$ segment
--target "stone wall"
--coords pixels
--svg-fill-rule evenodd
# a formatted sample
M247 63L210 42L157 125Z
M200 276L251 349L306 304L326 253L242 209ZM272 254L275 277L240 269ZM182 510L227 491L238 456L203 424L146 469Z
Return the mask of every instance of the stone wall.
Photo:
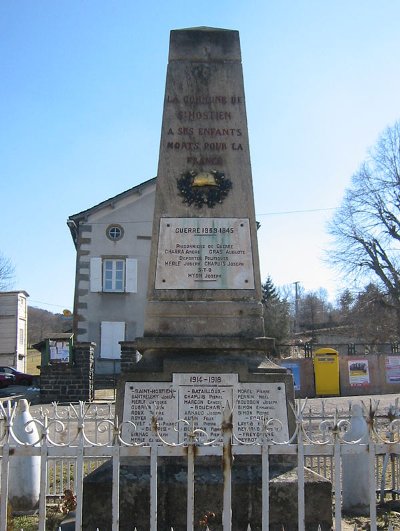
M135 366L141 357L141 356L137 350L135 342L127 341L123 341L125 342L120 342L121 348L121 374L130 373L134 371Z
M400 353L386 354L381 354L339 355L339 374L340 396L355 396L400 393ZM279 365L289 365L296 381L296 373L300 389L296 390L295 395L296 398L316 397L315 377L312 358L285 358L280 360L275 360ZM357 375L351 374L349 365L355 362L359 362L365 365L365 373L358 378Z
M95 344L88 342L80 342L74 344L73 349L72 361L68 363L50 363L41 367L40 388L40 399L42 403L48 403L53 401L62 402L93 401L94 397L94 352Z

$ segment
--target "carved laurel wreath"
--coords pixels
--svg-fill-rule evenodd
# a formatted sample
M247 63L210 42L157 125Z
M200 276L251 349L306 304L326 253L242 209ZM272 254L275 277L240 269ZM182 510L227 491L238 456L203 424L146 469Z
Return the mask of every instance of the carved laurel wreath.
M223 172L212 170L213 171L203 172L190 171L182 174L177 180L177 186L179 191L179 195L183 197L183 203L187 203L189 206L193 204L198 208L202 208L204 204L211 208L217 204L223 202L232 187L232 182L226 178Z

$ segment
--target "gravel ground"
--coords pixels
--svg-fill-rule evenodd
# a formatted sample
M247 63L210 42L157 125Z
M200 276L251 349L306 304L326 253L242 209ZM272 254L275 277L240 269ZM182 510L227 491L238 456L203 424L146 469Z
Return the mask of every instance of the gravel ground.
M306 399L308 400L301 399L300 402L304 404L305 401L307 408L311 407L313 411L320 411L323 403L327 413L333 414L336 409L343 411L349 410L350 404L358 404L363 405L369 408L371 402L373 406L376 404L379 412L386 413L390 405L395 405L396 399L400 399L400 395L396 394L388 394L384 395L368 395L358 396L338 397L318 398Z

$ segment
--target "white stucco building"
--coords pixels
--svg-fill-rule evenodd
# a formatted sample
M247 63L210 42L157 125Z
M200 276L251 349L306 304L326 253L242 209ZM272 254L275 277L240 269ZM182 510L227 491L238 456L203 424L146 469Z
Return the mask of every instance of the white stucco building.
M111 374L120 372L120 348L119 341L135 339L143 334L148 272L154 207L156 179L154 178L84 211L69 217L67 222L77 251L74 305L74 331L75 341L90 341L96 343L95 358L95 374Z
M28 293L24 291L11 291L7 292L0 292L0 365L13 367L22 372L26 372L27 346L27 303Z

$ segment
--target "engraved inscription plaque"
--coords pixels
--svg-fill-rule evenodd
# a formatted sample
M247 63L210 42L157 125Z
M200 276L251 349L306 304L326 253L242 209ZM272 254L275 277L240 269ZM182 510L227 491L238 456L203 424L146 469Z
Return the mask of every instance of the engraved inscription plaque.
M249 220L238 218L161 218L160 225L155 285L155 289L254 289L254 277Z
M187 435L188 429L197 428L204 430L209 440L217 439L221 433L222 412L227 404L233 409L233 419L234 433L238 440L247 443L254 441L261 435L264 428L276 442L288 441L288 423L286 405L286 392L284 383L239 383L237 374L173 374L173 383L159 382L126 382L124 408L124 421L130 421L134 425L126 424L123 433L124 440L140 443L160 442L152 431L152 419L157 418L159 432L163 439L171 443L182 442Z
M123 416L124 421L128 421L123 427L122 435L124 440L136 443L144 442L151 443L159 441L152 429L152 420L155 415L160 420L159 425L159 432L161 436L167 440L176 440L176 433L174 430L175 424L178 418L177 397L177 390L172 383L164 382L127 382L125 388L125 392Z

